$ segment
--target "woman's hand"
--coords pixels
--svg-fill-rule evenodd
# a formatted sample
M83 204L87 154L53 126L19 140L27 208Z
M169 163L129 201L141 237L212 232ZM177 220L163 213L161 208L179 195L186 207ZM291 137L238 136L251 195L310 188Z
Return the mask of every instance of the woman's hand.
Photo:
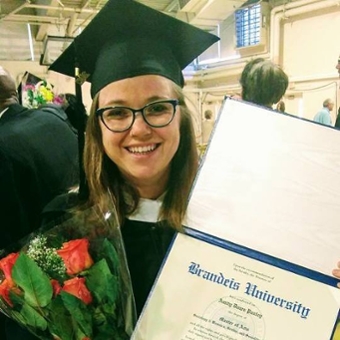
M337 264L337 268L335 269L333 269L332 274L333 275L338 278L340 279L340 260ZM340 281L337 285L340 289Z

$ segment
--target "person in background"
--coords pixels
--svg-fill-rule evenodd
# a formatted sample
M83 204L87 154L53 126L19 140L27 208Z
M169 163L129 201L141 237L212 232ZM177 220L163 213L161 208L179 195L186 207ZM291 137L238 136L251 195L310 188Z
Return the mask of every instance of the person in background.
M279 66L263 58L256 58L247 63L242 72L240 80L240 83L242 87L242 99L246 101L271 108L275 104L282 98L288 86L289 82L288 76L286 74Z
M55 113L59 111L58 115L62 118L76 131L78 130L78 125L80 121L86 125L87 118L87 114L84 105L78 101L76 95L69 93L59 94L60 102L56 103L49 103L43 104L38 107L40 111L41 110L48 112ZM79 114L82 117L78 117Z
M334 104L333 100L329 99L331 98L327 98L323 103L323 108L315 115L313 119L314 121L324 125L327 125L332 126L332 122L330 112L333 110Z
M57 112L48 112L37 109L27 109L19 104L15 82L7 70L0 66L0 220L1 233L0 244L0 249L6 248L39 227L41 223L41 212L46 204L57 195L67 191L71 187L78 183L78 158L77 135L66 122L67 116L62 110ZM20 328L10 332L13 339L30 339L29 335L23 336ZM5 317L0 313L0 338L5 340ZM11 329L13 322L8 321L7 329Z
M6 231L0 239L0 249L26 235L40 225L40 213L43 207L56 195L64 192L78 182L78 170L77 135L66 122L67 117L63 110L49 112L37 109L27 109L19 104L14 80L8 72L0 66L0 155L1 159L0 166L0 215L2 219L1 225Z
M242 100L242 96L241 93L235 93L231 95L230 94L230 98L234 99L235 100Z
M205 119L202 124L202 140L204 144L208 143L210 136L212 130L214 126L213 113L211 110L206 110L204 113L204 117Z
M66 113L69 120L73 127L77 129L78 131L79 117L76 115L80 114L82 115L81 119L82 123L86 125L87 119L87 115L86 110L82 103L79 103L78 99L77 99L76 95L70 93L66 93L62 95L61 95L64 99L61 106Z
M339 106L336 120L334 127L335 125L335 128L340 129L340 108Z
M285 105L284 100L283 102L282 100L278 102L276 108L277 111L282 112L284 113L285 111Z

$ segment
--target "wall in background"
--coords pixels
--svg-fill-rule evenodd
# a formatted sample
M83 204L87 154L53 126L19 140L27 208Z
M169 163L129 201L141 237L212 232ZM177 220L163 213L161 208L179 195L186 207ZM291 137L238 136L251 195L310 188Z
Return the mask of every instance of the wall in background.
M224 94L232 94L241 90L238 81L244 65L253 58L258 57L267 58L277 63L283 68L290 78L290 84L285 97L286 107L287 112L308 119L312 119L317 111L322 107L322 102L329 97L335 101L335 106L331 116L334 123L337 111L340 104L339 75L335 68L340 51L336 33L340 31L340 6L338 1L328 0L301 0L278 6L271 9L270 16L269 44L264 52L224 62L224 65L211 69L207 68L200 71L190 80L202 89L208 104L212 101L221 102ZM224 50L235 48L230 37L234 35L234 27L230 24L231 18L224 26L223 37L229 37L229 48L226 45L227 38L223 41Z
M315 114L322 106L324 99L331 98L336 102L332 114L333 123L335 122L337 109L339 105L339 76L335 68L340 51L340 47L336 37L338 32L340 32L340 4L330 0L314 2L313 6L307 5L299 9L299 14L290 17L288 12L282 24L282 47L281 56L283 66L290 78L290 92L293 96L295 92L302 93L303 107L300 107L300 112L292 112L308 119L313 119Z
M285 99L287 112L308 119L312 119L316 112L321 108L323 100L329 97L335 100L335 106L332 115L333 122L335 121L337 109L340 105L339 76L335 67L340 51L337 39L337 34L340 30L340 9L339 2L334 0L299 0L272 8L269 15L270 19L263 24L268 26L268 46L263 52L241 57L235 46L234 18L231 14L220 26L221 42L221 57L226 59L217 65L209 65L195 73L186 73L187 84L185 90L191 100L194 109L198 110L195 120L197 134L199 139L203 112L207 109L213 107L214 112L218 112L225 95L230 95L240 92L239 77L246 62L258 56L270 59L281 65L290 78L290 84ZM9 70L19 82L25 70L51 82L57 92L74 92L74 84L72 78L62 76L54 72L48 72L46 67L40 66L38 62L32 62L0 61L0 64ZM90 86L86 83L83 87L83 94L85 105L89 111L91 100L89 90Z

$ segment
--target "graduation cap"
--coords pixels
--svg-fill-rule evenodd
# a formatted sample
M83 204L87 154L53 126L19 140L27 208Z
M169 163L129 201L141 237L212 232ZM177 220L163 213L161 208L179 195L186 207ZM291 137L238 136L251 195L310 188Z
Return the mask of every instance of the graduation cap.
M87 81L91 82L91 93L92 99L102 88L115 81L136 76L150 74L163 76L173 81L180 86L184 85L182 70L210 46L219 40L219 38L198 28L132 0L109 0L101 10L52 65L49 69L78 79L76 87L76 95L80 98L82 93L79 84L84 74ZM78 131L81 145L83 142L83 131ZM84 175L81 175L80 190L82 190ZM79 149L83 148L82 144Z
M170 79L180 86L184 85L182 70L210 46L220 39L214 35L132 0L109 0L106 4L83 31L50 67L51 70L70 76L75 76L75 61L82 74L89 74L87 81L91 82L91 93L92 97L101 89L110 83L121 79L148 74L161 75Z

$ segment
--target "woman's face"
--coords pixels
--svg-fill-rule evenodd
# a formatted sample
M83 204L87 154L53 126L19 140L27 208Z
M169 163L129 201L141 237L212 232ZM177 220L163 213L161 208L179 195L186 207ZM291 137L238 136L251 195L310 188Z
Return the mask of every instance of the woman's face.
M122 132L113 132L106 128L100 119L100 122L104 148L107 155L118 167L123 176L133 183L139 191L141 197L150 198L156 198L165 191L170 171L170 163L178 148L180 140L180 109L177 105L175 116L172 122L167 126L160 128L154 128L146 124L141 114L137 114L136 118L133 125L129 130ZM177 99L171 81L161 76L153 75L145 75L121 80L112 83L103 88L99 93L98 106L100 108L110 106L123 106L135 109L141 108L150 103L161 100Z

